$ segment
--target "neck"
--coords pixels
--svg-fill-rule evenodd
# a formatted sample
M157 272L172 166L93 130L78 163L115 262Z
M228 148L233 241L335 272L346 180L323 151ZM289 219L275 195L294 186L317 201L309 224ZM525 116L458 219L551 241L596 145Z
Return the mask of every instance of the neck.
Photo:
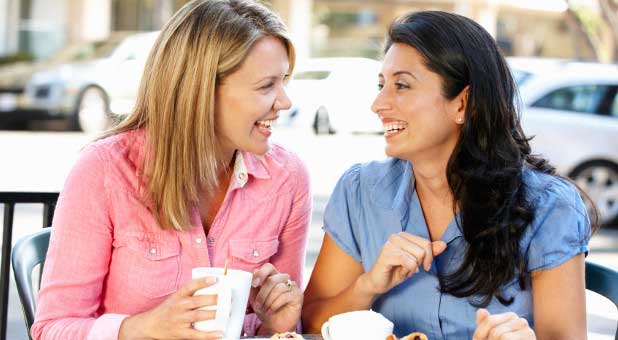
M446 206L451 206L453 197L451 190L448 184L446 173L447 166L454 146L448 147L444 146L439 150L432 150L421 155L416 155L407 159L412 162L414 168L415 186L419 197L430 199Z

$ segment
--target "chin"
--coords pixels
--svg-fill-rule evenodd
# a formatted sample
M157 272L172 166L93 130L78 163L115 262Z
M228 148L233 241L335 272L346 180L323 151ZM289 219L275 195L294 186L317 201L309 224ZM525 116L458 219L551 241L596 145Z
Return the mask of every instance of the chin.
M245 150L256 155L262 156L266 154L270 149L270 145L268 143L262 144L261 142L259 145L252 144Z

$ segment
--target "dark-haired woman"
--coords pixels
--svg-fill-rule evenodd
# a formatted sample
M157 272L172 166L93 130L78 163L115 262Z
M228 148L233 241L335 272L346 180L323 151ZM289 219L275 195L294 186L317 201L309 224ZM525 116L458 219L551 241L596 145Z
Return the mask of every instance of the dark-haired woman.
M372 107L383 123L388 160L353 166L342 176L333 193L324 215L325 238L305 296L303 319L306 332L318 332L321 324L334 314L370 308L381 313L395 323L395 334L401 336L412 331L423 331L431 339L586 339L584 260L592 230L586 208L575 186L555 174L555 170L543 159L533 156L520 124L514 102L516 88L507 65L491 36L479 25L464 17L442 12L420 12L400 18L390 26L383 66L379 79L379 93Z

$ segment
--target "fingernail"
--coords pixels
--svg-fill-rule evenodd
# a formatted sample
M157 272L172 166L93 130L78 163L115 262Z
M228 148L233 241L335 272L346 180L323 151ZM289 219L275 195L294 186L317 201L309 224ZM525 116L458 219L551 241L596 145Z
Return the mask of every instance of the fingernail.
M252 286L254 287L258 287L258 286L260 283L260 279L258 278L254 278L252 281Z
M215 277L207 277L205 281L208 284L213 284L217 282L217 278Z
M221 339L223 339L224 335L224 333L220 331L218 331L214 333L215 336Z

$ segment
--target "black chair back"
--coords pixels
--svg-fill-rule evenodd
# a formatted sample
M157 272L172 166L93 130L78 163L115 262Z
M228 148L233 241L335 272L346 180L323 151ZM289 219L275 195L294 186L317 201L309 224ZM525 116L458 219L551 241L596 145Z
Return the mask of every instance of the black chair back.
M598 264L586 261L585 275L586 285L586 289L597 293L612 301L618 309L618 271ZM618 340L618 328L615 335L615 340Z
M42 231L26 236L18 241L13 248L11 257L15 280L29 336L30 336L30 328L33 324L36 307L35 292L33 288L33 270L37 265L41 264L40 273L42 273L43 265L45 261L49 243L51 228L44 228ZM37 291L40 286L40 277L37 283Z

